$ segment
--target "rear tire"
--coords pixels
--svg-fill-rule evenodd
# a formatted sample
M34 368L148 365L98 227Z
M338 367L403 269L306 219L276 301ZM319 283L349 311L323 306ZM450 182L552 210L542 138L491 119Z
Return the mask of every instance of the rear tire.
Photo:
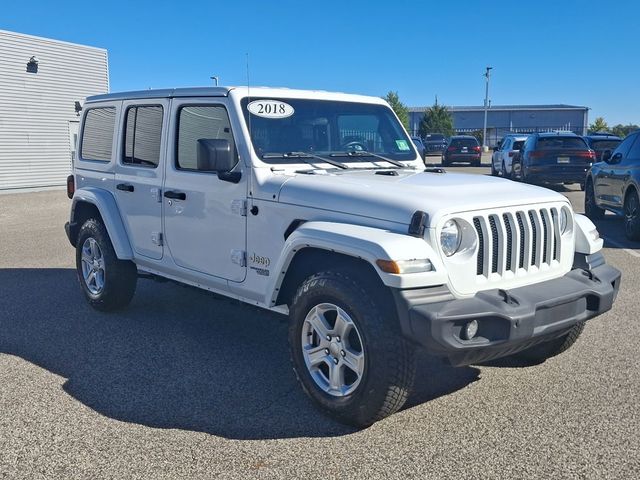
M135 292L137 281L137 268L133 262L125 260L118 260L105 227L102 222L96 219L88 219L82 226L78 234L76 246L76 266L78 278L85 297L91 306L100 311L113 311L123 308L129 304Z
M583 321L577 324L563 336L548 342L545 342L515 354L511 357L529 363L539 363L562 353L568 349L573 345L584 330L585 322Z
M508 178L509 176L507 173L505 163L503 159L501 167L501 176L504 178Z
M624 210L625 221L624 219L625 234L628 239L634 241L640 240L640 201L637 193L635 190L631 190L625 197Z
M585 203L584 207L585 211L585 215L592 220L599 220L603 218L605 214L605 210L599 207L596 202L596 198L593 183L591 180L588 180L586 184L585 193Z
M415 372L414 348L401 336L390 307L380 286L364 286L361 275L353 271L325 271L314 275L303 282L293 299L290 309L289 340L292 364L298 380L305 392L321 410L341 422L359 427L365 427L398 411L404 404L412 389ZM359 367L352 370L349 365Z

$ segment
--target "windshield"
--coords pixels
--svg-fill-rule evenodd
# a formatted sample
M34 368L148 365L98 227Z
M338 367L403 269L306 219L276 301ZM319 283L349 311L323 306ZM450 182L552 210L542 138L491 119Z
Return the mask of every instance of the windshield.
M579 137L557 137L543 137L539 138L536 148L540 150L567 149L584 149L588 148L585 142Z
M414 147L390 109L384 105L305 99L252 99L244 98L241 103L256 154L267 163L300 163L299 155L286 155L292 153L307 153L319 156L335 155L347 152L363 154L370 152L393 160L412 161L416 159ZM341 158L341 162L362 162L363 158Z
M455 138L451 140L451 146L458 147L472 147L477 146L479 145L478 141L474 138Z
M427 134L425 138L425 141L430 142L444 142L445 140L445 136L441 134Z

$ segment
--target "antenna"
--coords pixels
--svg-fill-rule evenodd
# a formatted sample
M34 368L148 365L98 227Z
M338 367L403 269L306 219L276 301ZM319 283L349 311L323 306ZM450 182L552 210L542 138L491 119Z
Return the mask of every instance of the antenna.
M247 86L247 106L251 101L250 88L249 65L249 55L247 51L246 56L246 64ZM251 112L249 112L248 117L248 123L250 142L250 149L253 141L252 133L251 122Z

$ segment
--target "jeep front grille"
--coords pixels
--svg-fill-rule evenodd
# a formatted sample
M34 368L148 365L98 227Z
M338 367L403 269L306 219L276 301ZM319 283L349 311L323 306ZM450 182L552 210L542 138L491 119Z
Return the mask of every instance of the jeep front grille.
M478 247L476 267L476 274L488 278L497 275L502 276L508 272L516 273L520 268L528 271L552 266L558 263L559 259L560 246L559 217L557 208L549 207L496 214L492 213L473 216L473 225L478 237Z

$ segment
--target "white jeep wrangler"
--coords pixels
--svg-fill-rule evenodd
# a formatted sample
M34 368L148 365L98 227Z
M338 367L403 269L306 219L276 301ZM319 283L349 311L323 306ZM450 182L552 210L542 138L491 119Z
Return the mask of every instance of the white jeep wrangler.
M611 308L619 287L620 272L605 263L597 230L587 218L573 213L567 198L550 190L485 176L450 173L436 167L426 169L393 111L379 98L323 92L281 89L216 87L116 93L88 98L84 106L77 157L67 186L73 201L66 233L75 250L80 286L91 305L100 310L117 310L131 302L139 275L169 278L290 316L289 340L294 370L304 390L318 406L340 420L363 427L400 409L412 390L415 348L422 348L459 366L511 355L537 362L568 349L582 331L585 321Z

